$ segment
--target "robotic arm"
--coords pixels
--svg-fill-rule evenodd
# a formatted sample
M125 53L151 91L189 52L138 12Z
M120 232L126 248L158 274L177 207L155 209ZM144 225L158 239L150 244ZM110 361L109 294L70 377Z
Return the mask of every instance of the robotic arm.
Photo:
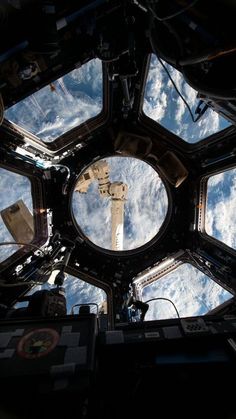
M111 199L111 250L123 250L123 236L124 214L124 203L127 196L128 186L122 182L115 182L111 183L109 179L109 168L108 164L105 160L101 160L94 164L83 174L82 174L78 180L75 190L81 193L87 193L89 186L94 180L98 180L98 190L101 198L110 197Z

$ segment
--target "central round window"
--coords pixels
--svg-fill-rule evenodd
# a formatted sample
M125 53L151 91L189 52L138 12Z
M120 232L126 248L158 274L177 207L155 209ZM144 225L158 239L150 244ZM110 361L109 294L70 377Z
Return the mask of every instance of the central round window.
M93 243L102 248L115 251L130 250L135 249L149 242L159 231L166 217L168 206L168 199L165 187L157 172L148 164L136 158L124 157L110 157L98 161L89 166L78 178L73 192L72 201L72 208L75 220L85 236Z

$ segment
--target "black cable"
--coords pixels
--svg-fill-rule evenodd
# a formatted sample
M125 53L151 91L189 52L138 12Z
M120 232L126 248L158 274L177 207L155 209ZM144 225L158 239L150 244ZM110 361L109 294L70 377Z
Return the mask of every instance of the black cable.
M42 254L42 255L46 256L46 253L39 247L37 245L23 242L2 242L1 241L0 246L11 245L21 245L30 247L41 252Z
M192 120L194 123L198 121L202 115L203 114L198 115L197 119L196 117L195 119L194 116L190 107L187 101L183 96L176 85L176 84L171 76L169 71L165 65L159 57L157 55L157 58L159 62L162 66L169 78L173 86L180 97L184 103L188 110Z
M187 84L188 84L195 90L202 95L210 98L227 100L231 101L236 99L236 91L234 90L213 88L205 85L201 82L197 81L189 74L189 70L185 70L187 69L182 66L193 64L196 57L192 57L184 58L179 60L175 58L168 56L161 51L160 48L155 45L152 35L150 31L149 36L150 43L152 50L163 67L171 81L177 92L184 101L187 107L186 100L182 97L178 89L170 75L169 71L159 57L160 56L165 61L173 66L178 68L179 63L182 67L179 70L182 74ZM193 121L196 122L199 120L203 113L202 113ZM204 60L205 56L201 58Z
M151 12L153 15L157 20L162 22L173 18L178 16L186 11L195 5L199 0L195 0L191 2L191 3L180 10L170 15L165 16L163 17L159 17L149 5L148 8Z
M153 298L146 301L145 300L145 304L146 304L152 301L162 300L170 302L173 306L175 310L178 317L179 319L180 317L179 313L175 305L172 300L171 300L167 298L161 297L156 297L158 298Z
M194 123L198 122L208 108L208 105L205 105L205 106L201 112L200 112L196 118L194 118L194 116L190 107L187 101L183 96L176 85L168 69L163 62L159 56L159 51L154 44L152 37L150 33L149 38L152 49L155 54L157 58L157 59L165 71L171 82L177 93L180 97L184 103L188 110L190 115L193 122ZM191 82L189 82L189 85L194 88L194 89L200 91L196 88L198 87L191 86ZM183 74L185 79L186 79L185 73L183 71L182 74ZM168 61L168 58L165 59Z

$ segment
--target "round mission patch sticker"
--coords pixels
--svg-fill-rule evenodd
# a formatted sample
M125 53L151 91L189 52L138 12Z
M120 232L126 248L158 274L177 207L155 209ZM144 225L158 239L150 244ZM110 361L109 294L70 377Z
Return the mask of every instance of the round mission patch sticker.
M54 329L46 328L36 329L22 337L18 344L17 351L18 355L24 358L29 359L36 359L45 356L51 352L56 346L58 342L59 338L59 334Z

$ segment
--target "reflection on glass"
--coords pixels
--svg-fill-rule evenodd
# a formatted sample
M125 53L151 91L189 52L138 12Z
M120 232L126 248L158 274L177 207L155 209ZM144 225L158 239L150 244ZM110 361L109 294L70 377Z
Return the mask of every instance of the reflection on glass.
M4 169L0 167L0 190L1 194L0 209L1 213L0 220L0 242L11 242L16 241L18 237L22 237L24 241L30 242L33 238L32 211L32 206L31 185L29 179L24 176L20 175ZM14 245L12 246L0 246L0 261L1 262L18 250L19 246ZM22 214L25 222L22 230ZM13 238L10 232L12 226L14 233ZM6 213L6 208L9 208L7 215Z
M217 113L209 109L205 113L199 121L194 123L185 105L173 86L171 82L155 55L152 55L150 65L145 92L143 110L146 115L189 143L195 143L207 137L212 134L217 133L231 124ZM193 114L198 105L197 92L186 83L181 73L168 64L165 64L169 71L177 87L189 104Z
M100 314L102 312L107 313L107 298L106 294L102 289L97 287L82 280L74 276L66 274L66 278L64 282L63 287L65 289L65 293L67 304L67 314L71 314L72 307L77 304L83 304L94 303L90 307L90 312L97 314L97 310ZM37 291L42 290L52 290L55 286L53 280L49 280L51 281L42 285L33 287L27 295L30 295ZM27 307L28 303L26 302L20 302L15 305L15 308ZM74 309L74 313L78 313L79 307Z
M39 137L45 142L51 142L59 136L100 113L102 109L102 65L100 60L94 59L84 65L80 68L74 70L45 87L8 109L5 113L5 118L13 122Z
M78 180L73 194L72 205L74 215L76 221L83 232L93 243L103 248L113 250L128 250L138 248L151 240L158 232L165 219L168 206L167 194L163 183L157 173L147 164L135 158L123 157L111 157L104 160L100 160L86 170L82 174Z
M225 301L232 297L232 295L206 275L190 264L185 263L181 265L176 269L168 274L157 280L154 283L143 288L142 297L142 301L146 301L155 298L166 298L171 300L175 305L179 313L180 317L198 316L203 315L221 304ZM145 317L145 320L151 320L173 318L177 317L177 314L172 304L167 301L155 300L149 303L149 309Z
M207 194L206 217L205 229L207 234L226 244L231 248L236 249L236 169L232 169L210 177L207 184Z

